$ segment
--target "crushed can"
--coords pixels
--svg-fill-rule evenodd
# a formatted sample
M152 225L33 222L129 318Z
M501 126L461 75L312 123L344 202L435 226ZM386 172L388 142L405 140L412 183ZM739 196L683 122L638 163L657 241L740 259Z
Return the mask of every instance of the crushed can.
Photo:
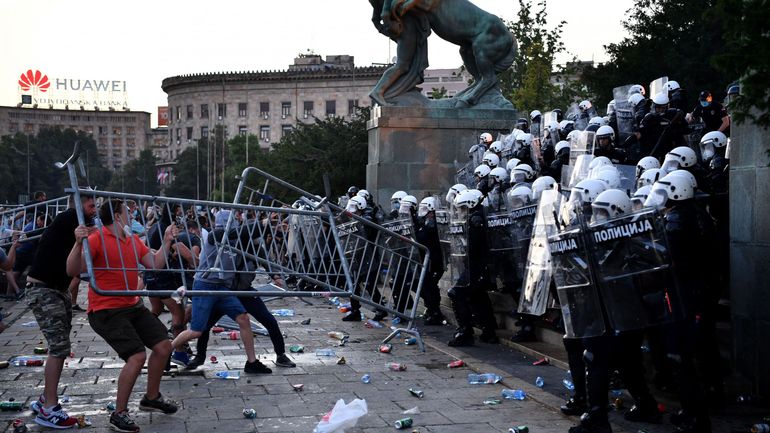
M240 336L238 331L231 331L228 335L228 339L231 340L236 340L240 339Z
M212 355L210 358L211 363L213 364L217 364L218 362L218 360L216 356Z
M9 367L10 365L11 364L7 361L0 361L0 369L4 369Z
M92 421L84 415L79 415L78 417L77 415L78 427L81 428L88 427L92 426Z
M457 360L447 364L447 368L456 368L463 367L465 364L463 360Z
M114 411L116 410L116 406L114 402L111 402L106 405L106 410L109 411Z
M245 408L242 412L244 417L250 419L255 419L257 414L255 410L253 409Z
M304 346L300 345L293 345L289 346L289 351L292 353L300 353L304 352Z
M392 371L405 371L408 369L407 368L406 364L400 363L390 363L389 365L388 363L388 368Z
M402 430L400 429L405 429L411 427L413 423L413 419L408 417L406 418L395 421L394 426L397 429Z
M511 433L529 433L529 430L527 426L525 425L521 425L523 426L518 426L510 428L509 428L508 432Z
M379 352L382 353L391 353L392 349L392 345L390 344L383 344L379 346Z
M221 333L225 331L226 330L222 327L221 327L216 326L211 328L211 331L216 334Z
M14 428L12 433L26 433L29 431L23 420L19 419L15 419L12 424Z
M406 345L413 345L417 344L417 338L415 337L405 338L404 343Z
M11 401L3 401L5 402L0 402L0 410L5 411L19 411L23 409L23 403L19 402Z
M421 390L420 390L413 388L409 388L408 390L411 395L418 398L423 398L424 396L424 392Z

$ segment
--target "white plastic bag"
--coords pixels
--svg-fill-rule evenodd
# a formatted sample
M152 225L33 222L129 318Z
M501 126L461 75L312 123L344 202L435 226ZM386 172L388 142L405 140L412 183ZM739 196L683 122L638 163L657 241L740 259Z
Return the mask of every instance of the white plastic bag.
M365 400L356 399L345 405L344 400L340 399L336 403L332 410L326 414L313 431L313 433L344 433L345 429L354 427L357 423L357 420L368 413L367 405Z

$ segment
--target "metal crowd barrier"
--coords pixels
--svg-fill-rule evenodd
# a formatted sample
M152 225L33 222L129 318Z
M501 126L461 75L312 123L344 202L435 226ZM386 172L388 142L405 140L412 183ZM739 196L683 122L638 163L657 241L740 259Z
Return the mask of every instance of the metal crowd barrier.
M329 221L329 236L324 238L324 242L333 242L343 254L338 258L340 267L351 276L346 288L353 298L370 307L398 317L407 325L403 328L396 328L383 342L390 341L401 333L411 334L417 337L420 349L424 350L422 339L413 325L416 318L422 285L427 273L430 258L428 250L410 237L403 234L408 232L401 223L397 232L350 213L324 198L313 194L254 167L249 167L243 171L234 202L245 201L248 205L263 204L284 206L298 197L298 204L323 210ZM303 261L311 263L319 259L316 230L308 227L314 220L300 217L297 239L299 244L312 246L299 249L308 253ZM334 268L336 257L331 260L321 260L325 265ZM327 190L326 197L332 194Z
M28 241L39 239L44 231L57 215L68 208L68 197L64 196L53 199L15 207L0 211L0 248L4 248L12 244L14 239L18 237L22 241ZM32 230L28 231L23 230L29 223L33 223ZM39 221L39 216L44 216L43 221Z

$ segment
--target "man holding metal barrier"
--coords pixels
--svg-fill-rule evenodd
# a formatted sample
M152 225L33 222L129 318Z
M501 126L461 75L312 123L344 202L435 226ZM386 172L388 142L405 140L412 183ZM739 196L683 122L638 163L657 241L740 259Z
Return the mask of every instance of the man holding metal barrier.
M155 411L171 414L177 412L177 403L164 399L159 390L161 377L171 352L171 347L165 327L156 316L145 307L141 299L136 296L103 296L90 289L88 314L89 324L118 354L126 362L118 379L116 406L110 417L111 429L124 432L139 432L139 428L130 417L128 411L128 399L146 361L148 365L147 372L147 392L139 403L140 410ZM127 206L120 200L113 199L101 204L99 215L103 228L95 230L79 225L75 231L76 242L67 259L67 273L71 276L77 275L85 269L82 242L86 237L93 262L95 281L91 283L102 290L136 290L139 279L138 275L139 263L149 270L162 268L178 230L174 224L165 230L161 249L153 253L130 229L130 219ZM145 347L151 348L151 355L147 357Z

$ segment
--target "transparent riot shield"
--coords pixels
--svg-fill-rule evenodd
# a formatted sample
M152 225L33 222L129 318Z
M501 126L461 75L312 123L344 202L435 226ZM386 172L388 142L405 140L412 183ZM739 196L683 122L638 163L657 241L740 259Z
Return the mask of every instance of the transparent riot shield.
M570 165L574 165L578 157L582 155L593 155L595 146L595 133L590 131L580 131L579 135L574 133L575 139L570 142Z
M568 183L566 185L566 189L570 189L575 186L579 182L588 178L590 164L593 159L593 155L587 154L577 156L574 166L571 171L569 177L562 177L562 183L564 183L564 179L568 179Z
M636 191L636 167L631 165L617 164L613 165L617 169L620 176L620 185L619 189L625 192L629 195Z
M448 237L450 245L450 272L451 280L453 285L466 287L470 285L470 275L468 251L468 230L467 219L461 218L451 218L449 226Z
M667 91L664 86L669 81L666 75L651 82L649 86L649 93L650 98L654 97L657 94L663 91Z
M502 145L501 160L498 166L505 167L505 164L511 159L516 148L515 139L514 134L509 134L505 135L501 135L499 140Z
M474 169L479 165L474 165L473 159L457 170L455 177L455 182L459 183L471 188L475 187Z
M568 337L573 338L593 337L603 335L606 329L604 317L596 286L592 275L591 262L585 239L583 224L556 234L548 239L554 278L566 331Z
M530 133L536 138L541 138L542 136L542 132L541 123L539 122L533 122L530 126Z
M507 210L492 212L487 213L487 240L489 249L488 262L491 278L496 287L501 288L503 292L509 293L514 291L517 281L516 269L512 265L515 261L514 249L517 241L512 218Z
M449 211L446 209L438 209L435 211L437 228L441 247L444 257L444 263L449 263L451 256L451 245L449 236L450 218Z
M655 211L650 210L589 226L586 232L593 245L596 281L605 306L611 328L617 332L640 329L673 321L683 317L683 309L678 301L679 297L672 273L672 266L663 225L661 219Z
M547 190L542 193L537 210L534 227L528 252L527 262L525 267L526 273L523 284L518 308L518 312L538 316L544 314L547 307L549 295L549 288L552 276L551 257L547 238L557 232L556 213L561 196L557 190Z
M417 252L412 249L409 241L414 239L414 229L411 217L400 215L398 219L383 223L382 226L391 232L381 232L378 237L379 250L382 251L382 269L384 281L391 282L383 287L383 296L387 299L392 299L395 309L402 311L411 309L413 302L412 293L416 291L416 269L415 263L419 261L419 257L410 257ZM387 288L391 289L392 293L388 293Z
M618 143L624 143L627 138L633 133L634 117L633 107L628 103L628 93L632 85L626 85L624 86L620 86L613 89L613 95L615 103L615 112L619 137L616 141Z
M509 229L513 236L513 247L512 262L507 265L514 268L517 286L520 287L525 277L528 254L534 227L535 219L538 206L536 204L528 206L522 207L513 210L508 214L512 224Z

